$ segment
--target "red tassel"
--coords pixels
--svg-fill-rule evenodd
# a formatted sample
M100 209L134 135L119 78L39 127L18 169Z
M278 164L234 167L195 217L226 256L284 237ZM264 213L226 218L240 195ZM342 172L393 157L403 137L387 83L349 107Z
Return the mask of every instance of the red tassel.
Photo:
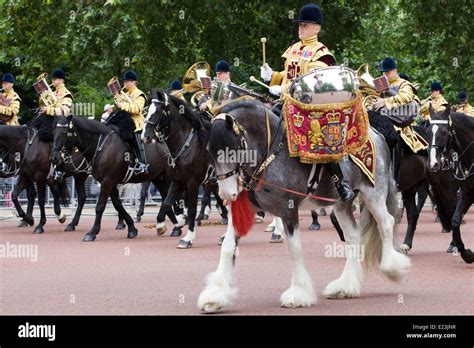
M238 196L236 200L231 203L231 209L233 226L236 232L237 236L241 237L246 235L252 227L255 221L254 218L254 211L250 202L248 198L248 194L246 190L243 190Z

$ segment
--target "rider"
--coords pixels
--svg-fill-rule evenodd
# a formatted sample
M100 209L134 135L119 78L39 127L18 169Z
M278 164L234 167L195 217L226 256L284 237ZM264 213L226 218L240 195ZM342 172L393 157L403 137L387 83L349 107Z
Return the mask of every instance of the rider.
M375 110L385 107L389 111L407 104L414 102L419 106L421 103L416 93L416 89L411 82L400 77L397 71L397 64L394 58L387 57L383 59L378 69L381 72L387 77L390 85L390 93L385 93L386 98L378 98L374 105ZM394 174L396 182L398 183L403 146L400 140L394 151Z
M231 82L230 77L231 76L229 63L224 60L220 60L215 64L216 79L221 80L227 82L227 81ZM200 100L199 103L199 107L201 112L206 112L204 111L208 110L212 113L213 108L216 106L216 102L209 98L205 98L208 100Z
M54 88L54 92L56 99L55 103L53 105L47 106L44 105L40 98L40 110L42 114L49 116L68 116L71 112L72 107L73 99L72 93L65 87L65 72L61 69L55 69L52 74L51 81Z
M148 173L148 164L146 164L146 159L143 144L140 139L141 132L144 124L144 117L142 114L146 100L146 96L141 90L137 88L138 78L136 73L132 70L125 72L124 79L124 85L127 91L126 93L130 100L123 99L119 102L116 103L116 107L131 114L131 117L134 122L135 126L131 144L136 156L136 162L135 171L138 173Z
M430 121L429 106L431 105L435 112L443 111L448 107L448 103L445 99L442 94L443 90L441 83L435 81L431 85L431 96L423 102L421 110L422 116L423 114L424 119Z
M169 94L173 96L175 96L183 100L185 100L185 98L183 94L183 87L180 81L176 80L175 80L171 82L169 86Z
M470 116L474 116L474 108L470 105L468 101L469 99L468 94L464 91L462 91L458 94L458 98L459 104L455 106L453 111L463 113Z
M325 45L318 41L317 36L321 29L323 22L323 17L321 9L315 4L311 3L302 7L299 13L299 17L294 22L298 23L299 28L298 32L300 41L294 44L287 49L282 56L285 60L284 71L278 72L274 72L267 63L261 67L261 76L264 81L270 82L270 93L277 96L287 93L290 85L296 78L312 70L329 66L334 65L336 61L333 55ZM326 163L326 167L329 171L338 191L343 201L349 201L354 197L354 193L348 182L344 177L338 162Z
M0 120L4 122L7 125L19 125L18 118L17 116L19 112L21 99L18 94L14 91L13 87L15 82L14 76L10 73L5 73L2 77L1 81L4 92L0 95L4 98L0 102ZM3 100L6 103L2 103Z

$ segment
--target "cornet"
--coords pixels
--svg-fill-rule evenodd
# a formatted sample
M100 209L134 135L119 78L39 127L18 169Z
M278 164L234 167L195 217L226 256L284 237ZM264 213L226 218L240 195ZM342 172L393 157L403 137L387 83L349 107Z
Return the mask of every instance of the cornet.
M109 80L107 86L116 103L124 103L122 102L132 103L132 101L130 97L124 92L125 86L121 87L120 83L117 77L115 76Z
M33 87L39 96L43 104L48 107L49 106L53 106L55 105L57 100L55 95L51 88L52 83L50 86L47 82L46 78L48 74L47 73L43 73L37 77L36 81L33 85Z

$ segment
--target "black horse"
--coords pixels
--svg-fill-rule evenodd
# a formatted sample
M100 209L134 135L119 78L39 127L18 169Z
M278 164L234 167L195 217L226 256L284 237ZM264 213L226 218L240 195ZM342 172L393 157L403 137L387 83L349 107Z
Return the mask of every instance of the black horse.
M412 247L414 235L421 210L425 198L420 199L417 206L416 197L417 193L422 193L426 190L427 184L431 185L434 200L437 205L440 221L443 227L443 231L451 231L450 219L454 211L455 194L454 183L448 172L430 173L428 169L427 158L427 151L420 151L414 154L407 145L403 143L403 155L401 159L398 188L401 193L404 206L406 210L407 220L407 228L404 240L400 248L403 252L407 253ZM390 120L377 112L369 111L369 117L371 126L381 132L384 136L391 151L398 144L396 143L403 141L395 130ZM418 132L423 134L428 142L430 139L429 135L421 129L417 128ZM452 250L456 244L453 237L453 239L448 250Z
M72 115L67 117L61 116L55 117L54 130L54 144L51 158L54 164L59 162L61 153L68 156L77 148L91 164L91 172L93 176L101 185L99 197L96 206L96 215L93 227L84 236L83 241L94 241L100 230L102 216L109 197L118 213L125 221L128 227L127 238L135 238L138 232L131 217L124 208L120 200L117 185L121 183L136 183L148 181L152 181L162 195L166 196L168 185L165 180L164 163L164 155L160 145L156 144L145 147L145 152L150 165L148 173L135 174L129 165L133 158L133 151L124 139L124 133L133 132L134 126L129 113L118 109L109 116L117 125L106 125L99 122ZM177 220L171 210L168 215L172 222L177 225Z
M33 222L31 215L33 207L30 203L26 214L24 214L18 202L18 195L22 186L28 189L29 203L34 202L34 196L31 190L37 183L38 197L38 201L41 215L39 223L34 230L34 233L43 233L46 221L45 202L46 186L49 186L54 198L54 211L59 222L63 224L66 220L66 216L61 212L60 202L60 198L66 201L65 196L61 197L61 191L52 178L48 175L51 169L49 157L51 146L50 144L39 139L38 133L35 128L23 126L8 126L2 125L0 128L0 148L2 148L6 156L10 157L10 167L14 168L16 166L15 172L20 176L20 185L11 197L19 213L28 224Z
M452 217L451 223L454 239L459 252L466 263L470 263L474 262L474 254L470 249L466 249L461 237L460 227L463 215L466 213L474 202L474 118L464 114L455 112L451 113L448 106L446 110L435 113L430 106L431 123L428 129L432 137L429 148L430 152L429 167L432 172L438 172L442 169L444 164L448 162L448 167L452 169L452 175L459 184L461 189L457 195L455 211ZM450 157L452 165L449 164Z
M168 164L166 170L171 182L168 194L161 207L157 219L158 223L157 228L159 232L167 227L164 224L165 213L170 211L171 205L180 195L184 193L188 210L188 233L180 241L177 247L183 249L191 247L196 235L195 226L199 188L205 178L207 170L211 163L211 158L206 148L208 135L208 130L211 126L209 122L205 123L204 119L199 117L183 100L170 95L165 92L152 90L145 127L142 138L145 144L150 144L156 138L165 150Z

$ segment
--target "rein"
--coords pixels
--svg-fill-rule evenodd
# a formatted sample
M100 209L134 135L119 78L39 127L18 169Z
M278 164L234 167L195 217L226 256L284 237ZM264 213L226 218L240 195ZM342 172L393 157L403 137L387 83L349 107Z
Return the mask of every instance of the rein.
M448 165L448 169L454 169L453 175L456 180L462 181L466 180L474 174L474 164L472 160L469 169L465 168L463 171L463 166L460 160L466 152L474 143L472 140L464 149L460 154L454 151L452 153L452 165ZM453 123L450 115L448 120L433 120L429 123L433 124L448 125L448 132L449 136L448 141L444 147L439 145L431 145L430 143L430 148L440 149L443 148L442 153L443 157L447 159L449 156L449 152L452 148L452 144L457 142L456 132L453 127ZM443 165L445 162L443 160Z
M335 202L335 199L318 196L293 190L275 184L262 178L265 170L276 157L284 146L284 140L285 132L281 132L280 139L277 149L269 156L270 150L273 146L280 131L283 118L280 116L277 130L272 139L268 111L265 111L267 138L267 147L266 152L256 170L251 174L248 173L248 169L246 164L241 163L233 170L227 173L216 176L218 180L223 180L235 174L239 174L239 184L247 191L252 190L257 193L262 185L279 189L286 192L315 199L331 202ZM238 150L247 150L247 142L245 138L245 129L234 117L228 114L223 113L216 116L213 121L220 120L225 120L226 116L231 117L233 121L233 133L240 139ZM251 187L256 183L258 184L255 188Z
M21 168L26 158L27 153L33 141L37 134L37 132L33 130L33 134L30 140L29 136L30 132L28 127L26 128L27 132L27 138L25 143L25 147L23 151L23 159L22 157L21 162L18 166L18 163L21 161L15 159L14 163L14 168L11 172L10 170L11 166L9 166L8 171L4 172L1 172L7 177L13 177L17 175ZM9 154L19 141L17 141L14 146L9 149L4 156L6 156Z

